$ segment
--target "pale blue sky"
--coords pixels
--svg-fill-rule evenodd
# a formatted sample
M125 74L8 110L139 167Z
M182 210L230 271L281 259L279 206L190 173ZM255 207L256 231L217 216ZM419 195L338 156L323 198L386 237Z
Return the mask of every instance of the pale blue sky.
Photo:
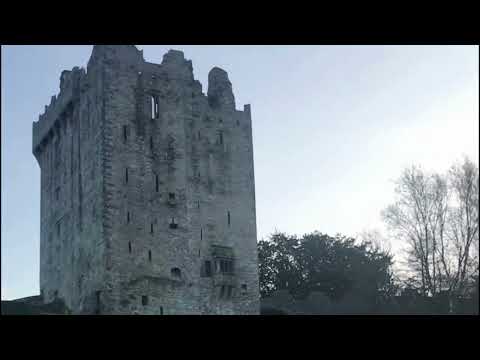
M451 163L465 154L478 163L479 132L478 85L479 46L190 46L178 45L162 46L139 46L148 62L160 62L164 53L170 49L183 50L187 59L193 60L194 73L206 93L208 72L214 65L226 69L232 82L238 110L248 103L252 105L258 239L264 238L275 230L301 234L317 230L330 234L340 233L353 236L367 229L382 228L380 212L393 198L394 181L405 166L416 162L431 170L444 171ZM31 152L32 123L53 95L58 93L60 71L86 65L93 46L2 46L1 91L2 144L1 187L1 260L2 300L39 294L39 261L40 177L39 168ZM400 249L400 244L393 243L393 250Z

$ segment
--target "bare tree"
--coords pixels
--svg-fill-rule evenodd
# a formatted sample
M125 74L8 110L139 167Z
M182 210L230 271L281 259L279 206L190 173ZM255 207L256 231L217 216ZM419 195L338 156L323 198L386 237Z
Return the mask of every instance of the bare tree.
M392 247L390 241L384 236L380 230L376 229L366 229L357 234L357 238L363 243L367 243L371 244L372 249L382 252L386 254L392 255Z
M404 170L396 185L397 201L385 209L382 214L385 221L396 237L406 242L408 254L408 264L418 280L420 290L425 295L434 295L447 290L448 294L463 295L468 287L469 282L478 270L478 254L474 250L478 245L478 167L466 158L463 163L453 165L447 175L429 174L420 168L414 166Z
M440 279L444 278L438 255L444 249L445 241L445 234L444 230L448 195L446 183L439 174L427 174L419 167L413 166L404 170L400 178L397 182L396 191L398 198L395 204L391 205L384 210L382 215L387 224L394 233L396 237L408 243L408 262L412 270L418 274L421 292L425 295L435 295L442 286Z
M456 261L452 265L452 277L450 286L450 290L455 292L459 295L464 295L468 290L472 276L478 275L479 213L479 176L478 167L466 157L462 163L453 164L449 172L449 179L451 188L453 205L449 214L448 229L448 233L449 239L452 244L453 256Z

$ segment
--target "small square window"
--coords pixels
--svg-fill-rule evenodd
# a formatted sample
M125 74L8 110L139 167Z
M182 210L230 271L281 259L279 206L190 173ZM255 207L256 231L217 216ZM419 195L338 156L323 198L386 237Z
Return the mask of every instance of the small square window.
M247 288L247 284L242 284L241 286L242 294L246 294Z
M148 296L143 295L142 298L142 305L144 306L148 305Z

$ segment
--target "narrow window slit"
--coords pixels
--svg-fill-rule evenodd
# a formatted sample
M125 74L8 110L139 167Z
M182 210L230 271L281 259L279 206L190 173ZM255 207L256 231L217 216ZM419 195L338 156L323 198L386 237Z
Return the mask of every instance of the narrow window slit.
M101 291L96 291L96 308L95 310L96 314L100 314L101 306Z
M153 119L157 119L159 116L159 110L158 99L156 96L152 95L151 98L151 118Z
M212 276L211 261L207 261L209 260L205 261L205 275L206 277L210 277Z

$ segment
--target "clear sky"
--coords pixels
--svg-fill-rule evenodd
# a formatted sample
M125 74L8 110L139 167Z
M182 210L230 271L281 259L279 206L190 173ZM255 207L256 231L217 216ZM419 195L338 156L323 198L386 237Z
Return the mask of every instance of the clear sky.
M393 200L395 181L404 166L416 163L432 170L444 171L456 160L466 154L478 163L479 153L479 51L478 46L194 46L176 45L164 46L138 45L147 61L160 63L167 49L183 50L187 59L193 60L194 75L207 91L207 72L216 65L227 71L232 82L238 110L251 103L252 110L258 238L263 239L276 230L300 234L316 230L333 235L337 233L353 236L365 230L382 227L380 211ZM31 150L32 124L50 101L51 96L58 93L61 70L86 65L93 46L2 46L1 85L1 182L1 280L2 300L39 294L40 171ZM392 243L394 251L400 245Z

